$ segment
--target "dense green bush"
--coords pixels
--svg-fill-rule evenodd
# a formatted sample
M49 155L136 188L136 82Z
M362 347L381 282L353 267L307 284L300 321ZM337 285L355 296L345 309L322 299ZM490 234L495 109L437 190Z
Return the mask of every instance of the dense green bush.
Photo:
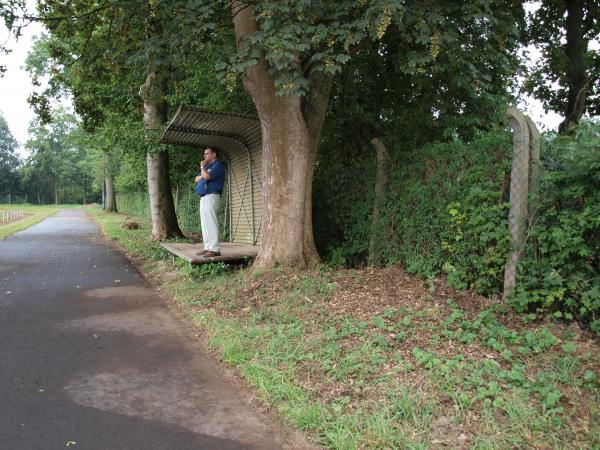
M492 294L502 291L504 267L506 262L506 256L510 246L510 238L507 225L508 204L504 201L503 194L495 190L490 185L487 189L481 186L473 186L467 193L462 202L455 202L449 205L448 212L449 228L452 232L449 238L442 243L442 247L445 251L444 262L441 267L451 285L461 289L469 288L484 294Z
M600 122L583 122L574 138L550 134L545 136L542 147L543 173L539 197L529 199L536 212L527 232L523 258L519 268L517 287L511 298L512 305L520 312L532 311L560 318L576 319L591 326L596 332L600 331ZM501 186L495 181L474 177L470 169L463 175L474 182L465 192L461 199L449 204L447 223L450 236L443 241L444 261L441 267L452 285L459 288L470 288L485 294L502 292L503 273L509 244L507 229L507 196L503 187L507 185L507 178ZM508 165L504 164L501 172L508 175ZM449 236L442 229L439 236Z
M444 267L451 280L461 287L478 288L482 289L487 285L493 285L494 281L477 282L483 265L497 259L497 253L504 253L506 230L503 206L508 196L507 183L509 169L510 135L505 132L484 134L467 143L460 141L430 145L409 155L401 164L393 179L382 226L387 236L384 257L388 263L403 262L409 271L430 275L438 273Z
M496 246L492 259L498 259L497 253L503 252L507 233L505 215L502 211L508 195L506 182L509 170L510 134L505 131L481 135L469 143L458 141L430 145L417 150L403 151L400 144L388 146L392 158L389 191L377 232L378 239L384 240L382 251L383 261L387 264L402 263L409 271L431 275L439 273L446 262L446 268L455 267L454 279L465 287L472 287L470 281L474 276L471 258L477 253L485 260L488 247ZM375 176L375 156L356 162L341 155L332 158L329 154L317 167L315 182L315 234L319 249L331 262L355 265L366 264L371 230L371 217ZM449 214L450 205L464 216L465 225ZM487 233L485 240L472 239L478 234L476 226Z
M487 295L502 293L504 268L510 244L507 224L511 152L511 140L508 132L482 134L471 142L457 141L430 145L418 150L403 152L390 148L393 155L390 188L381 220L376 231L378 238L384 240L383 259L386 264L402 263L409 271L429 276L444 273L451 285L461 289L472 289ZM542 143L543 172L540 196L530 200L537 212L528 230L523 258L519 269L518 286L511 299L516 309L578 320L600 331L600 122L583 122L575 138L546 135ZM370 237L375 167L374 161L357 163L331 156L320 161L315 182L315 233L320 249L333 264L366 265Z
M583 122L574 138L551 135L546 137L543 147L544 174L542 180L541 195L537 203L538 212L529 233L525 256L519 269L520 274L513 302L517 309L523 311L534 308L543 313L551 313L557 317L575 318L585 323L589 323L596 332L600 333L600 122Z

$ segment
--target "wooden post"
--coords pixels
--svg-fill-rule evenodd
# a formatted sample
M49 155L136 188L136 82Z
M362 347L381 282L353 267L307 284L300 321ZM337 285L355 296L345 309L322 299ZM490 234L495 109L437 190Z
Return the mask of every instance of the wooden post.
M377 165L377 169L373 210L372 217L370 242L369 246L368 265L371 266L379 265L381 262L381 249L380 240L381 236L378 232L378 227L381 208L384 206L388 186L389 174L389 155L385 146L379 138L374 138L371 142L376 151Z

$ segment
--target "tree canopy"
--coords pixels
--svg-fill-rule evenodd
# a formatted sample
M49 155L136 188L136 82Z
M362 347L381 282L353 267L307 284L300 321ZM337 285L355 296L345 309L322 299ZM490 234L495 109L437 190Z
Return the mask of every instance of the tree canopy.
M539 98L547 109L561 114L564 118L560 128L565 132L578 123L586 110L591 116L600 114L600 40L600 4L594 0L545 0L539 3L539 8L531 14L527 36L529 40L541 54L541 58L531 69L526 86L527 91Z
M565 123L576 123L583 112L596 113L597 53L591 45L598 27L595 1L543 1L526 16L523 2L512 0L445 1L355 0L332 1L319 0L189 1L39 0L35 17L22 13L19 1L2 4L1 16L14 29L32 18L46 23L47 34L39 38L26 63L38 90L29 98L40 119L35 128L36 154L42 155L41 130L65 120L64 112L51 110L52 98L72 97L83 152L94 156L93 179L121 190L148 189L154 239L181 236L172 194L187 186L198 157L197 151L158 145L157 140L174 108L182 104L256 114L262 125L265 211L258 265L312 266L320 260L313 237L313 185L322 196L331 188L313 177L340 170L338 164L349 158L353 167L372 157L371 141L409 153L437 141L472 140L484 131L503 129L505 106L515 103L516 74L521 70L518 49L529 42L541 48L543 60L530 70L526 88L565 116ZM56 178L71 179L56 168Z

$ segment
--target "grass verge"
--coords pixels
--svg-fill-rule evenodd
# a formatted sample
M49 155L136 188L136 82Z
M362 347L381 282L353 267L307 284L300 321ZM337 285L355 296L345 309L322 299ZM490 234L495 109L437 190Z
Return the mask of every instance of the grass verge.
M549 322L526 323L501 304L468 293L452 291L436 279L425 282L409 276L398 268L371 270L337 270L326 268L308 271L276 271L260 274L218 263L196 267L180 261L173 262L159 244L148 240L150 223L142 222L139 230L127 230L121 227L127 216L90 211L107 235L144 263L144 270L178 301L188 316L208 335L210 348L237 371L266 403L281 414L289 424L306 432L316 443L331 449L401 449L450 448L494 449L515 448L600 448L600 347L596 338L576 327Z
M40 222L44 219L62 209L72 207L71 205L48 205L10 204L0 204L0 211L22 211L25 213L33 214L18 221L9 223L5 225L0 224L0 239L3 239L17 232L30 227Z

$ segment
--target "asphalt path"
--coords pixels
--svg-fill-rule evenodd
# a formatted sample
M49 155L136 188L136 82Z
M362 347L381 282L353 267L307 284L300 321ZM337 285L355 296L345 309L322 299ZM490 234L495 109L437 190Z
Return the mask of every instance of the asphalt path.
M33 227L0 241L0 449L108 449L275 449L285 447L276 426L251 406L245 395L223 377L221 371L201 350L152 286L140 275L127 258L103 239L98 230L82 210L64 210Z

